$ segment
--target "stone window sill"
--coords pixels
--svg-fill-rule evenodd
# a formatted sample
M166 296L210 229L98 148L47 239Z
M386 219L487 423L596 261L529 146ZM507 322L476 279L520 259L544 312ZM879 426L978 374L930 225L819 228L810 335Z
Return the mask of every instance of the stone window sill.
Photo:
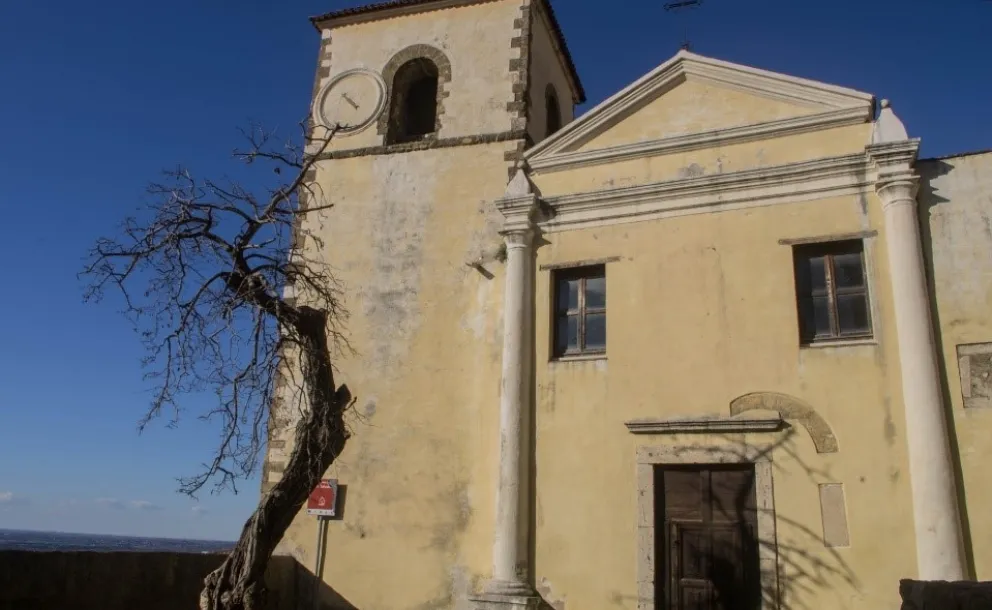
M840 348L851 347L856 347L877 346L879 342L874 338L867 338L854 339L830 340L801 344L799 348L804 349Z
M604 353L596 353L594 354L581 354L553 357L550 361L551 364L562 363L577 362L600 361L606 361L608 356Z

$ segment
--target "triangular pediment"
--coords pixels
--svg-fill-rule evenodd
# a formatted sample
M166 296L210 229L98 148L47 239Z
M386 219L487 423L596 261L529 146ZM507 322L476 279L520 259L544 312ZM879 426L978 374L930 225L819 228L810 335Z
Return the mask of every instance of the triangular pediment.
M666 149L720 142L737 138L773 137L777 134L870 121L875 101L871 94L713 59L682 50L676 56L585 114L529 151L525 156L532 167L552 166L573 158L610 158L612 153L622 156L632 150Z

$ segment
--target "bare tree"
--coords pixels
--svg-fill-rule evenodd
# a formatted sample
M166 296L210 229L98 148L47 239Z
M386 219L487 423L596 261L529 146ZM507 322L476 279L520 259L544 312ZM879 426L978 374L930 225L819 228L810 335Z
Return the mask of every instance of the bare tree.
M215 452L199 474L180 480L180 490L193 497L206 486L237 491L236 482L256 471L266 443L270 409L276 401L296 396L301 417L296 429L294 447L281 480L261 497L258 507L245 524L237 544L221 566L206 578L200 604L202 610L260 610L265 600L264 575L271 554L313 488L344 447L349 435L344 415L353 403L348 387L335 385L332 351L345 344L339 329L345 314L339 301L339 289L317 242L308 255L292 245L299 222L332 207L312 180L314 165L336 131L328 130L318 138L304 130L303 145L284 141L255 124L243 132L248 147L234 152L235 158L255 168L266 168L263 181L276 183L252 189L243 182L200 179L183 167L166 172L166 180L149 185L150 202L137 216L125 218L116 237L97 240L82 274L89 283L86 300L98 299L109 290L122 294L125 310L149 352L145 363L156 390L138 429L168 412L170 426L181 420L188 396L211 390L217 397L212 407L195 415L216 424L221 434Z

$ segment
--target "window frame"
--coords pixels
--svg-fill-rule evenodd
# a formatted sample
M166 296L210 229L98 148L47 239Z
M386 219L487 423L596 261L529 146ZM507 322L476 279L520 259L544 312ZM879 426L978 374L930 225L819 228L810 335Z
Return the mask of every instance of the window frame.
M443 83L439 66L432 58L424 56L410 58L398 66L389 85L388 94L389 95L386 140L387 145L411 143L436 138L439 128L439 121ZM423 133L411 133L410 125L413 112L410 95L414 87L429 81L433 83L434 97L432 101L432 121L430 131Z
M550 137L559 131L563 126L563 118L559 99L556 91L553 85L549 84L546 89L545 94L545 137ZM555 125L552 124L551 115L552 108L554 109Z
M553 360L566 360L571 358L596 357L605 357L607 348L605 340L602 347L586 347L586 318L590 315L602 315L606 324L607 306L590 308L586 304L586 285L588 280L602 279L604 284L604 301L609 298L606 294L606 264L592 264L579 266L554 269L551 274L552 288L551 292L552 302L551 312L552 338L551 355ZM559 323L561 319L575 316L578 319L579 349L568 349L567 336L563 343ZM578 305L576 309L566 308L561 310L559 303L562 287L566 287L569 281L579 280Z
M870 286L864 239L843 239L810 243L797 244L793 246L793 261L800 344L804 346L818 345L850 341L874 340L874 324ZM841 327L838 305L838 297L859 296L864 299L866 326L865 330L845 332ZM861 271L861 285L854 287L837 287L835 258L839 256L858 254ZM827 298L830 335L817 334L814 304L816 298ZM809 271L809 260L822 257L824 263L825 289L815 291L812 286L812 277Z

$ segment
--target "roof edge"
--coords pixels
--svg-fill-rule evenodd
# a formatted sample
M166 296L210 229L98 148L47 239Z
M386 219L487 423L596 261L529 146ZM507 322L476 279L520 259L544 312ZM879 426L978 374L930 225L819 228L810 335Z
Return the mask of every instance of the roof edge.
M341 9L310 17L311 23L319 30L329 27L337 27L396 17L411 14L486 2L497 0L387 0L349 8Z
M987 149L979 149L947 154L933 157L921 158L917 160L917 163L933 162L937 161L948 160L959 158L992 154L992 148Z
M653 88L661 86L675 78L685 78L689 75L705 75L707 71L759 79L771 90L781 89L787 97L798 88L814 92L816 96L837 109L853 107L865 107L865 122L871 122L872 112L875 106L875 98L872 94L800 77L774 72L693 53L683 49L661 64L584 113L555 133L524 152L524 159L528 160L559 153L562 147L574 143L603 121L611 118L618 108L625 108L652 92Z
M562 57L565 63L569 78L573 83L575 97L574 102L577 104L581 104L587 101L586 93L572 56L567 44L567 41L550 0L538 0L539 4L543 7L544 13L547 17L559 48Z
M309 20L318 31L332 27L338 27L431 11L483 3L498 0L390 0L357 7L342 9L310 17ZM540 3L547 18L574 88L575 103L580 104L586 102L586 94L566 41L562 29L549 0L533 0Z
M874 102L876 95L851 88L822 81L733 62L695 53L687 50L680 50L676 56L701 63L746 73L776 81L793 83L835 95L847 97L865 102Z

